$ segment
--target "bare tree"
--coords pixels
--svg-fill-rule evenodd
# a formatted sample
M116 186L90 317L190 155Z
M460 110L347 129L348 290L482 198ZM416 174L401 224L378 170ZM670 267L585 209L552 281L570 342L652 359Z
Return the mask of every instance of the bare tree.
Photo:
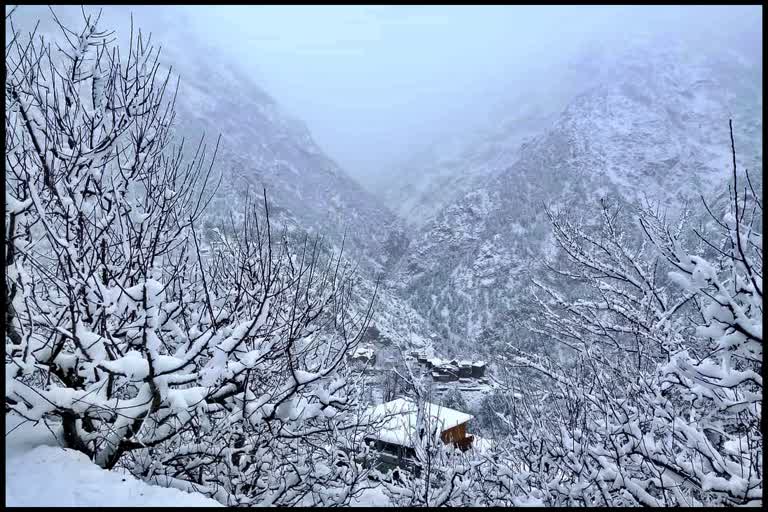
M62 40L52 44L32 34L25 38L15 31L7 51L6 110L6 240L7 368L6 408L32 421L42 421L62 430L64 442L107 469L118 465L151 482L202 492L226 504L347 504L364 478L362 436L369 427L359 409L361 388L356 375L340 364L357 345L369 322L376 292L362 312L353 313L354 268L339 254L330 254L319 240L294 241L272 232L265 191L263 198L264 219L257 214L259 204L247 204L243 223L232 221L231 237L223 236L212 252L203 245L196 226L216 188L210 187L213 162L201 140L186 163L184 143L173 143L173 98L166 100L171 72L160 77L159 54L142 34L131 29L130 46L124 59L107 32L97 30L98 18L84 15L84 27L77 33L57 20Z
M212 169L203 165L205 149L201 144L189 165L183 165L183 144L172 145L173 102L165 99L170 76L159 77L158 54L140 31L133 37L125 63L110 40L111 33L97 30L98 17L85 16L84 28L76 33L56 20L63 36L64 47L30 35L26 43L14 32L14 42L7 51L6 183L9 197L7 247L9 274L6 284L6 302L14 306L10 321L12 373L19 378L10 393L17 412L36 419L51 411L62 417L65 439L69 445L92 455L105 467L112 466L121 450L116 442L129 438L160 405L160 391L151 379L160 363L162 343L155 332L166 313L160 305L166 282L183 279L187 230L202 212L206 200L195 191L206 184ZM124 403L126 414L106 413L91 400L120 401L123 393L116 380L137 369L115 363L126 359L146 365L146 381L134 402ZM44 368L48 389L44 394L27 385L26 376ZM111 425L108 437L94 424L105 421Z
M513 453L537 477L539 489L547 489L546 503L561 505L647 505L756 504L761 500L762 480L760 417L762 346L762 244L760 220L762 206L748 176L745 190L739 191L735 151L733 147L733 172L730 201L722 215L703 203L719 233L694 228L695 239L685 236L691 218L685 213L674 228L656 208L644 207L636 216L643 238L637 242L631 235L633 227L619 227L617 210L603 202L601 226L591 232L564 217L550 213L556 239L571 265L555 271L571 283L575 297L537 280L540 313L529 328L571 349L572 359L567 366L550 357L518 352L514 363L536 370L544 379L540 389L529 390L527 401L535 407L531 429Z
M244 223L231 238L223 237L204 273L198 293L207 325L214 334L223 331L200 375L209 392L202 398L207 405L207 429L177 439L163 451L170 454L167 465L151 475L155 481L209 494L228 504L272 504L293 505L311 503L339 504L347 502L368 474L355 459L366 457L362 439L369 428L358 406L363 392L362 374L340 370L340 366L361 339L370 318L372 302L362 316L350 317L347 304L353 291L352 267L343 262L342 254L325 256L317 240L305 239L296 253L285 235L276 238L271 231L268 209L261 224L252 203Z

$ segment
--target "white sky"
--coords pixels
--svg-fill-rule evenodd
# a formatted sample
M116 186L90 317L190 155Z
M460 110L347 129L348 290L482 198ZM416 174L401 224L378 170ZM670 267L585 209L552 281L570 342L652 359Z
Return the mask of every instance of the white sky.
M722 33L755 20L761 28L761 7L529 6L231 6L224 7L189 7L201 29L210 31L213 39L230 42L233 52L243 51L242 61L258 75L266 90L296 116L306 121L318 142L354 176L385 172L411 149L443 131L453 130L458 123L472 126L517 80L546 79L546 70L564 61L586 41L596 39L608 42L627 33L640 31Z
M693 36L711 44L730 44L747 32L762 34L762 6L685 6L242 6L129 6L140 23L150 24L155 36L162 42L164 30L191 29L229 54L257 77L258 83L290 113L306 122L320 146L352 175L360 177L382 173L408 155L410 151L442 133L469 131L494 108L497 101L513 92L516 83L547 81L556 67L564 63L590 40L611 46L633 32L657 32L673 37ZM760 52L761 44L753 44L755 52Z

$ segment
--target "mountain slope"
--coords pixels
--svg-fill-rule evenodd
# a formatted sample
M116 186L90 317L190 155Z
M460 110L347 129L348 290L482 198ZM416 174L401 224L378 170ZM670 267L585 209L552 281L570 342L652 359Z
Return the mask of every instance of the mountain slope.
M616 54L602 65L600 82L573 98L551 126L529 142L522 144L512 162L442 209L415 235L393 281L415 306L446 338L463 347L480 338L484 330L503 322L508 333L516 330L526 308L525 290L531 273L537 270L544 255L551 250L549 226L543 211L543 204L568 208L575 214L607 195L631 205L648 198L661 200L671 206L688 199L716 193L730 174L730 143L727 120L733 117L740 162L759 175L762 171L760 67L733 55L720 55L715 58L693 55L678 47L652 51L647 48ZM466 169L477 169L477 162L469 160Z
M241 69L216 49L195 47L197 40L191 35L178 42L172 40L165 45L167 62L172 63L182 79L177 100L178 126L195 141L204 132L212 139L217 133L223 135L216 165L224 174L224 182L213 207L226 218L246 189L260 197L262 187L266 187L269 200L281 222L294 222L311 233L322 234L338 247L346 236L345 252L371 271L379 271L387 267L403 233L399 220L381 201L366 191L321 150L313 139L305 124L289 115ZM191 58L202 53L206 55L205 59Z
M338 252L343 248L346 259L359 266L360 293L355 307L363 309L373 295L373 283L377 275L391 268L407 244L403 223L381 201L365 190L323 152L313 139L305 124L289 115L224 49L213 47L190 29L183 10L175 10L110 6L104 8L98 24L99 29L112 30L122 50L126 50L131 31L131 12L135 40L141 27L145 43L150 31L155 31L150 43L161 47L159 78L171 72L170 99L177 79L179 83L175 98L175 133L179 141L183 138L187 154L193 154L204 135L207 146L207 165L218 134L221 138L213 170L214 179L221 173L221 184L203 219L203 231L210 237L214 228L242 216L247 193L251 202L262 204L262 190L266 189L273 229L280 230L284 225L299 246L305 235L322 237L322 250ZM427 346L433 334L428 325L408 304L385 289L380 289L373 321L381 333L406 345ZM40 6L23 6L15 16L22 30L31 30L37 19L41 21L38 33L50 40L60 40L61 34L47 8ZM80 8L56 7L56 15L68 26L79 29L84 25ZM98 11L86 9L86 13L95 15Z
M346 253L370 271L381 271L391 264L391 256L403 242L403 228L397 217L377 198L365 190L342 169L316 144L305 124L289 115L254 79L243 63L234 59L235 53L206 42L205 37L191 28L190 13L182 9L159 9L148 7L107 6L102 8L98 29L112 31L122 50L126 50L131 36L136 40L141 30L144 43L160 49L160 67L157 77L164 78L171 69L171 80L167 98L173 96L176 79L180 79L176 99L175 131L178 137L184 137L187 153L193 153L203 134L210 152L219 134L222 136L213 173L223 173L222 185L212 211L219 219L228 219L231 211L238 212L246 189L257 198L265 187L277 220L298 225L310 232L322 234L338 247L346 236ZM50 11L42 6L22 6L14 16L22 30L31 30L37 19L41 21L38 32L53 40L61 40L61 31L54 23ZM55 13L64 23L78 30L84 25L80 7L56 7ZM87 15L98 16L99 9L85 9Z

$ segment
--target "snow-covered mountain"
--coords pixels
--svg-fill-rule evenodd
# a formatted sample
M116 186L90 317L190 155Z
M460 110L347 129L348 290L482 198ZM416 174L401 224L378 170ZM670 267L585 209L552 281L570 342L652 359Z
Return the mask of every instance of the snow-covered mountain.
M202 42L190 36L166 42L164 48L167 59L182 78L177 99L178 126L188 137L199 137L201 133L221 133L222 137L216 165L224 174L220 188L211 206L210 223L228 219L229 213L243 206L246 189L252 194L251 200L261 201L262 187L266 187L272 220L277 226L286 225L298 241L304 234L321 236L328 250L339 251L343 247L346 258L359 265L358 309L362 312L373 294L373 283L379 273L390 271L408 244L404 223L383 202L364 189L322 151L303 122L290 116L235 63L213 48L194 48ZM379 288L372 323L385 343L397 341L405 348L425 348L429 351L435 334L428 323L408 302L384 286ZM195 53L206 53L205 59L194 58Z
M709 111L732 115L747 112L746 117L734 120L740 130L754 138L757 127L755 112L762 106L760 57L734 51L714 55L700 52L690 43L638 36L618 48L603 44L585 43L577 57L551 70L546 76L519 80L513 91L493 109L487 125L478 130L458 126L453 134L430 142L408 156L386 179L382 178L375 190L411 227L420 228L433 219L442 208L483 184L519 159L521 147L547 131L563 116L583 117L584 129L610 132L617 136L608 142L620 148L625 116L645 115L647 119L665 117L681 131L695 138L701 133L704 145L714 135L703 130L722 130L722 126L701 127ZM598 126L589 126L590 119L611 121ZM646 112L666 108L668 113ZM584 132L583 137L594 138L592 132ZM664 132L653 135L660 137L672 134ZM578 107L577 101L592 102ZM618 97L626 97L628 101L622 104ZM600 105L599 97L605 98L604 104Z
M408 158L400 168L375 187L378 197L366 190L321 150L304 123L289 115L225 49L215 47L188 28L182 11L159 11L159 18L137 9L134 22L162 35L162 62L181 78L176 102L178 134L193 148L204 132L210 146L221 133L216 169L223 173L222 184L212 204L209 226L241 210L246 190L258 201L265 186L273 220L296 232L323 235L329 248L339 250L343 241L347 257L360 263L367 290L381 271L388 277L379 293L377 329L407 342L446 338L463 344L500 324L513 322L525 308L528 276L549 249L549 227L542 204L588 206L604 195L614 194L630 203L648 196L674 203L677 199L715 192L729 172L728 118L733 118L740 161L752 170L761 169L762 84L760 59L739 51L702 52L690 44L641 39L620 47L587 45L579 57L544 76L526 81L499 105L485 130L467 132L457 125L453 136L439 140ZM111 7L104 10L102 26L117 29L120 40L127 40L126 8ZM79 9L57 10L60 17L76 21Z
M98 25L100 29L114 31L114 36L124 48L130 36L132 15L135 39L141 29L145 41L160 49L159 79L172 70L168 96L172 96L178 78L175 125L177 137L184 137L186 150L191 154L204 134L209 156L219 134L221 138L213 174L223 173L223 181L212 209L218 218L228 219L230 211L239 211L246 190L255 198L260 198L265 187L277 223L290 223L309 232L323 235L333 246L340 247L344 238L345 253L372 272L381 271L391 265L392 257L404 243L402 223L384 203L363 188L318 146L305 124L291 115L257 84L251 73L224 48L212 44L193 28L187 11L179 9L130 8L123 6L104 6ZM48 8L24 6L16 16L26 21L24 29L30 29L38 18L41 22L38 32L48 37L61 38L60 31L55 25ZM59 19L71 26L80 27L83 22L80 8L55 8ZM95 16L99 9L86 9L87 13Z
M762 173L761 63L737 54L704 55L681 46L637 44L620 52L593 52L590 59L578 63L591 78L548 125L543 115L536 136L509 136L496 146L492 137L454 158L438 155L425 174L443 174L443 182L424 179L425 187L403 187L388 192L391 201L400 193L407 211L424 222L398 267L394 281L443 336L467 347L491 326L515 332L525 309L525 291L530 275L550 249L549 226L542 205L565 206L575 212L595 205L602 196L613 196L629 204L648 198L665 201L671 208L685 198L713 195L722 190L730 172L730 144L728 119L733 119L738 161L758 176ZM524 133L526 125L519 122L510 133ZM457 187L451 194L443 195L444 183ZM441 203L439 198L448 198L440 210L433 212Z
M457 134L435 142L412 156L395 171L396 179L388 179L383 183L382 194L386 204L391 204L409 227L417 229L423 226L445 206L481 184L514 161L518 156L519 146L539 132L552 120L552 116L538 109L525 108L519 110L487 132L480 135Z
M159 78L171 71L171 95L177 79L175 132L180 141L183 136L187 153L193 153L204 135L209 160L219 133L221 138L212 174L215 182L221 172L221 184L203 220L206 234L223 222L228 224L231 213L237 220L244 210L246 193L251 203L263 204L262 193L266 187L272 225L278 230L285 226L296 243L301 244L304 235L321 237L323 250L337 252L343 248L345 258L359 266L359 291L356 307L362 312L372 296L376 277L392 267L408 244L403 223L382 201L363 188L322 151L304 123L286 112L226 50L210 44L191 29L182 10L149 10L111 6L103 8L99 28L116 31L114 35L123 46L128 41L130 28L128 12L133 10L134 38L141 27L146 42L149 31L154 33L151 43L161 48ZM428 324L406 301L382 286L377 293L376 308L372 322L382 337L402 343L406 347L429 347L434 334ZM42 7L32 7L21 12L30 27L40 18L38 33L54 39L61 37L48 10ZM78 28L83 23L80 9L56 8L56 15L65 23Z
M279 223L293 223L312 234L320 234L338 248L344 240L345 253L372 272L387 268L402 242L403 228L396 215L387 208L383 202L365 190L320 149L303 122L291 116L242 69L241 63L235 62L219 49L205 47L204 43L191 34L187 36L179 29L168 34L179 37L164 42L164 53L167 61L181 77L177 102L178 125L193 140L206 132L210 143L219 132L222 137L216 167L224 173L224 181L213 208L227 216L247 189L259 197L264 186Z

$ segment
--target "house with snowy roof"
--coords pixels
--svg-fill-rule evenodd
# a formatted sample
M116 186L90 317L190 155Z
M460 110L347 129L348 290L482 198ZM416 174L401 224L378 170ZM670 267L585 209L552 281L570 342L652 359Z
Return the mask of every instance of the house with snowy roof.
M376 364L377 357L374 348L369 346L359 346L355 351L350 357L351 361L367 365L372 365Z
M419 354L417 361L430 370L433 380L440 382L446 382L455 381L461 379L482 379L485 375L487 364L483 361L455 360L447 361L436 357L430 358Z
M366 436L366 440L380 455L381 462L386 466L397 466L411 469L414 465L415 459L414 444L420 434L417 430L417 404L413 401L402 397L367 409L367 413L371 422L377 424L377 429ZM424 405L425 421L432 428L437 427L442 442L447 444L451 443L463 451L471 448L474 436L467 434L468 422L472 419L472 415L443 406L427 402Z

